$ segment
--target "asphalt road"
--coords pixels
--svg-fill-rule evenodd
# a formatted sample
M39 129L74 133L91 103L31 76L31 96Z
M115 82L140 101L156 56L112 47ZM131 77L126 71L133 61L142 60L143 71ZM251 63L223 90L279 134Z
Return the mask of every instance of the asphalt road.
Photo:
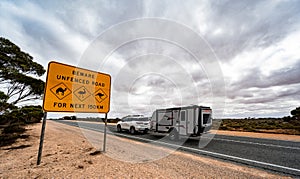
M151 142L156 145L161 145L169 147L178 148L181 150L208 156L247 165L290 175L296 177L300 177L300 142L285 141L279 140L265 139L246 137L241 137L221 135L210 135L210 134L203 136L200 140L209 143L203 147L199 147L199 140L185 139L184 138L176 142L170 141L165 137L160 137L147 134L143 134L131 135L125 132L117 133L115 126L109 125L107 132L115 135L145 142ZM92 130L102 132L104 131L104 125L100 123L82 122L82 121L78 123L73 121L57 121L59 122L70 125Z

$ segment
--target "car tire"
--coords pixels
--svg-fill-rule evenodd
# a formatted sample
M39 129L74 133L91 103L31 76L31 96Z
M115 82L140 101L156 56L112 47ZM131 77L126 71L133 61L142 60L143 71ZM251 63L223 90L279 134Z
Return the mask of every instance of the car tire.
M149 130L147 129L146 129L142 132L145 134L147 134Z
M136 132L134 127L131 127L129 132L131 133L129 134L135 134Z
M169 138L171 141L175 141L179 140L179 135L176 129L172 129L170 133L169 134Z
M117 125L117 132L122 132L122 130L121 125Z

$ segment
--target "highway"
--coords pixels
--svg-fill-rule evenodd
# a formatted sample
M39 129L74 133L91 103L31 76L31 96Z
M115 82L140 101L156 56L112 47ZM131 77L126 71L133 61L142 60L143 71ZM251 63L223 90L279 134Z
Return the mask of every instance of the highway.
M206 135L201 138L202 141L208 140L209 143L205 146L200 148L198 140L188 139L190 140L182 139L176 142L170 141L168 139L147 134L142 134L132 135L126 132L118 133L117 134L116 127L112 125L108 125L107 133L122 137L124 137L149 143L150 141L155 145L160 145L198 154L233 162L236 163L259 168L288 175L295 177L300 177L300 142L266 139L243 137L220 135ZM58 122L95 131L104 132L104 123L99 123L85 122L81 121L78 123L74 121L67 121L63 120Z

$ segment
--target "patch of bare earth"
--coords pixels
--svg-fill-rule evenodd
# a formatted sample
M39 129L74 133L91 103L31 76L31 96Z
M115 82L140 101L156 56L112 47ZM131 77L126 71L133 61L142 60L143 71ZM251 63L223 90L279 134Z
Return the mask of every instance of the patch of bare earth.
M98 153L92 144L87 140L85 136L89 136L89 140L96 140L102 147L102 136L96 136L100 133L90 131L90 132L85 131L83 136L83 131L77 128L52 121L47 121L45 139L41 165L37 166L36 164L41 124L30 126L26 132L30 137L26 139L21 139L11 146L2 147L0 150L0 178L80 178L150 178L248 178L281 178L285 176L280 176L260 170L237 165L194 155L178 151L173 152L168 149L148 144L108 135L107 142L107 153ZM152 153L147 151L156 151ZM169 152L169 155L163 155Z

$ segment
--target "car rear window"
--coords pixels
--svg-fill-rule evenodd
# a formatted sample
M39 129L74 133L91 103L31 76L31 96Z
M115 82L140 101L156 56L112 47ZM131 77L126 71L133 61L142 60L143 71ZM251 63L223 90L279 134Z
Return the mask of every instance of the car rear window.
M144 118L136 118L133 120L138 121L148 121L150 120L146 117Z

